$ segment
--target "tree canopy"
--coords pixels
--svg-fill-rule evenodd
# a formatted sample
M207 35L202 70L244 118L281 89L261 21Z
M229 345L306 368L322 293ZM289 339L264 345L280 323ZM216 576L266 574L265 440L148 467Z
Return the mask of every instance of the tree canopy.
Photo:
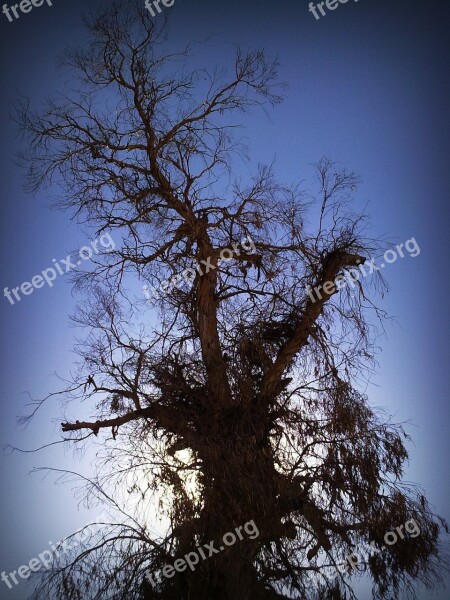
M431 587L440 579L439 535L442 524L418 487L402 482L407 434L385 414L372 408L363 390L374 363L376 333L386 314L375 304L385 282L378 276L358 280L355 274L384 244L370 235L366 217L354 209L358 176L324 157L314 167L315 183L312 189L279 183L273 166L258 166L248 178L234 176L234 162L245 159L245 148L238 136L240 114L281 103L282 88L277 79L277 64L259 51L238 50L229 69L189 70L190 50L169 51L166 25L159 26L135 2L120 2L86 20L90 46L66 53L66 66L74 71L73 90L52 97L45 109L35 112L25 101L17 114L29 143L20 160L28 167L28 188L59 184L65 192L61 205L99 233L109 232L120 244L98 258L94 269L79 275L76 282L85 299L73 317L88 333L76 348L81 358L72 379L59 394L93 416L61 423L65 438L76 446L95 438L105 443L94 478L86 481L86 494L114 507L118 518L54 564L41 577L34 599L50 593L61 599L215 599L224 600L353 598L352 577L342 566L355 547L372 548L372 556L357 567L372 578L377 598L412 597L418 581ZM245 537L192 569L164 579L157 576L164 567L251 520L258 526L258 538ZM144 512L156 498L170 523L164 536L153 535ZM421 533L386 548L384 535L413 519ZM159 293L148 300L131 296L124 282L133 274ZM182 271L191 274L187 281L173 281ZM307 292L319 287L318 297ZM335 567L335 577L324 576Z

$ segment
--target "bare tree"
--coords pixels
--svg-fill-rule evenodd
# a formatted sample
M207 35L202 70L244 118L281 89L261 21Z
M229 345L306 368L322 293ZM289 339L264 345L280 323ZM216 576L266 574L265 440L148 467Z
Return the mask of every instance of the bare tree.
M279 184L271 167L262 167L246 182L232 178L233 163L245 153L232 116L260 105L280 103L276 62L269 62L262 52L237 52L232 70L187 70L189 52L167 53L165 27L159 28L134 3L120 2L86 21L92 39L87 49L66 54L67 65L74 69L78 90L55 98L43 112L34 113L25 102L18 115L30 145L21 158L29 167L29 187L35 190L45 183L57 182L65 189L64 207L72 209L84 222L123 240L119 248L101 257L94 270L77 278L87 298L73 318L90 332L79 346L80 366L62 394L65 401L84 401L93 419L61 423L75 446L94 436L105 441L96 476L87 482L86 493L108 502L123 517L60 559L43 575L34 598L132 598L246 600L285 598L354 598L342 563L355 545L373 548L373 556L358 567L372 577L378 598L398 597L401 590L413 597L416 581L432 587L439 579L439 522L419 489L402 483L402 468L407 456L403 429L372 409L360 389L373 364L374 322L385 318L372 299L374 277L358 281L355 273L383 244L368 236L365 219L351 210L351 199L359 178L325 158L316 165L316 193ZM173 577L158 579L160 569L253 519L261 535L241 541ZM155 496L171 522L166 536L153 536L144 515ZM149 303L133 300L124 283L132 273L163 292ZM421 535L385 548L383 534L414 518ZM183 271L191 276L186 285L163 284ZM332 579L323 575L330 566L340 568ZM338 285L353 272L353 287ZM130 504L120 503L124 489Z

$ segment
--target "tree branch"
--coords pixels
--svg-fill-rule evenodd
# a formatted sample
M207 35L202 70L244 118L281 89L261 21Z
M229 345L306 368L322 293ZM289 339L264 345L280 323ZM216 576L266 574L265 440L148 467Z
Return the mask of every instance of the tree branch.
M294 332L293 336L281 348L276 359L266 373L263 380L260 396L265 399L270 398L276 391L283 375L289 364L307 342L313 325L321 314L327 301L336 291L336 287L331 293L327 293L322 289L321 293L322 297L313 301L309 298L306 302L304 313ZM334 282L342 269L346 267L355 267L365 262L365 258L359 255L339 251L335 251L327 254L322 263L322 270L315 287L322 286L328 282Z

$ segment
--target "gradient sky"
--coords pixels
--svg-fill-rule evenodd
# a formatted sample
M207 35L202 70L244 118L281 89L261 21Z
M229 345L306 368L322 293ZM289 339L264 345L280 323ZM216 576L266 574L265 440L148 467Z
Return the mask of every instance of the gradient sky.
M190 40L209 40L196 51L199 64L229 64L236 43L244 47L263 47L269 55L279 56L282 79L289 83L284 103L269 114L256 112L244 121L253 164L273 162L279 179L291 182L311 176L310 164L325 155L360 174L363 180L356 205L367 208L375 233L401 243L414 236L422 249L419 257L401 259L384 271L391 292L379 303L395 320L386 324L386 336L380 339L379 367L368 391L374 405L385 408L399 422L408 422L407 429L413 439L406 479L422 484L435 510L449 520L449 402L447 266L449 182L448 103L449 9L447 0L428 2L412 0L351 1L317 21L308 11L307 0L281 0L274 2L202 0L176 0L170 12L172 44L182 46ZM23 192L23 172L13 163L13 153L21 147L15 124L9 117L20 93L29 96L35 105L65 85L65 74L56 69L57 59L67 44L81 44L85 38L80 16L88 1L53 0L53 6L37 8L12 24L0 13L1 107L1 250L0 289L16 287L87 241L87 237L69 215L49 208L60 190L51 188L34 197ZM72 346L76 333L67 319L75 303L68 276L59 278L52 289L42 288L13 306L1 295L0 312L2 355L0 443L30 449L59 439L59 407L49 404L27 429L17 428L16 417L26 411L27 391L37 398L58 387L54 373L65 376L73 363ZM50 540L57 541L97 515L78 506L69 486L55 486L51 477L28 473L35 467L90 468L57 446L36 454L0 454L0 474L3 482L0 539L0 569L9 572L43 551ZM24 582L12 593L0 581L0 599L25 600L27 593ZM448 600L448 590L435 597ZM370 598L364 587L359 598Z

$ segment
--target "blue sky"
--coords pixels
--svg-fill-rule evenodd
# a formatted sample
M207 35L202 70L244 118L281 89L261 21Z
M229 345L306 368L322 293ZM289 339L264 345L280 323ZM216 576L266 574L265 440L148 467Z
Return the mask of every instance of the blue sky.
M396 319L386 326L386 336L380 339L379 365L369 392L374 405L386 408L397 421L406 421L414 442L406 478L423 486L436 511L450 519L448 466L449 448L448 309L446 271L448 252L448 98L447 59L449 48L445 23L450 11L444 0L428 3L412 0L348 2L316 22L304 0L284 0L277 2L176 0L170 12L172 42L177 44L209 38L197 51L199 63L229 63L236 43L244 47L263 47L269 55L277 55L281 64L281 78L289 83L284 102L267 116L258 111L245 121L252 164L273 162L279 179L291 182L311 176L310 164L325 155L360 174L363 183L358 193L357 206L366 207L375 232L400 243L414 236L422 249L418 257L399 260L383 272L392 290L380 305ZM44 6L11 23L0 14L1 107L2 138L1 149L1 288L19 285L88 241L88 237L70 217L49 207L60 191L52 188L33 196L22 192L23 174L13 161L13 152L21 146L10 113L19 93L29 95L35 104L65 86L65 76L56 69L57 58L67 44L82 43L85 35L80 25L80 10L89 3L54 0L52 7ZM67 319L75 303L68 276L58 278L53 288L43 287L13 306L0 297L2 358L0 443L32 448L59 439L58 406L48 405L26 431L16 426L16 417L25 411L26 391L38 398L58 386L54 373L66 375L74 362L71 350L76 333ZM51 478L44 480L41 474L27 475L34 466L89 468L57 446L38 454L1 454L0 473L3 483L0 570L12 571L46 548L49 540L57 540L88 521L90 512L78 507L69 486L53 486ZM24 583L15 592L1 591L0 598L25 599ZM445 591L438 598L449 598Z

